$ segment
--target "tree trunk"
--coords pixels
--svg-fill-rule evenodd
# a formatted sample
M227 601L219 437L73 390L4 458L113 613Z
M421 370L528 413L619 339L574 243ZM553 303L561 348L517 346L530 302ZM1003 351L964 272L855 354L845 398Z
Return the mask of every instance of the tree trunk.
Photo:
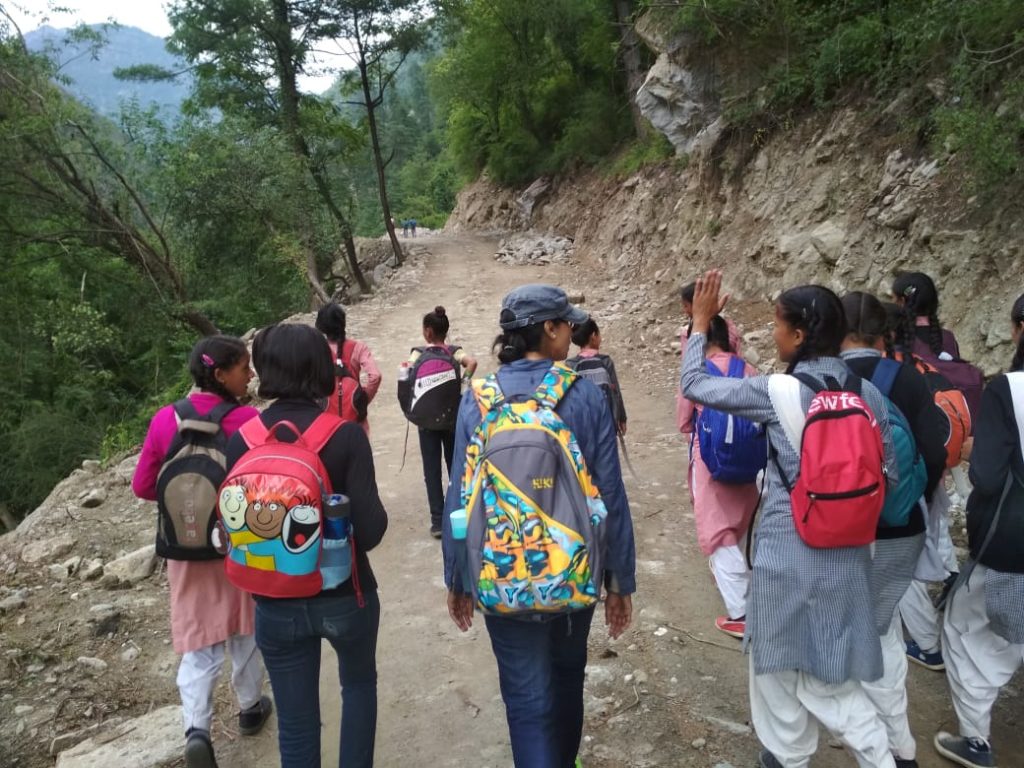
M627 94L635 132L638 137L644 138L651 132L651 126L648 120L642 115L636 102L636 95L645 80L645 74L641 53L641 42L635 30L633 17L636 11L635 0L614 0L617 19L621 30L621 59L625 69Z
M386 184L385 168L377 128L375 110L378 103L371 97L368 69L360 41L359 62L359 67L365 104L367 111L368 124L373 155L377 174L379 195L385 226L389 236L396 261L396 265L401 265L403 261L403 251L396 234L387 193Z
M299 115L299 95L291 29L288 0L274 0L273 7L275 21L278 26L278 34L275 40L275 51L281 94L281 110L283 127L291 142L295 154L305 166L313 179L320 197L334 218L340 230L350 271L361 289L369 293L370 287L359 266L352 235L352 230L347 218L335 202L328 182L320 170L316 168L309 147L301 130ZM314 294L327 300L328 295L322 284L315 262L315 256L307 245L307 276Z

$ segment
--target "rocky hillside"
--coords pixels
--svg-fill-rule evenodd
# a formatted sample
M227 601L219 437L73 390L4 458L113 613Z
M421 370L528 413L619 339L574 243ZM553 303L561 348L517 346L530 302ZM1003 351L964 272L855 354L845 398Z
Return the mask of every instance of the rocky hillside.
M1012 302L1024 288L1020 278L1024 264L1024 207L1019 199L976 197L965 182L957 155L930 156L901 131L908 105L906 97L878 107L852 102L827 115L810 116L785 131L747 136L724 123L715 89L722 78L702 71L682 41L651 40L662 52L637 99L647 116L677 148L677 158L621 179L597 170L570 177L539 180L526 189L506 190L483 179L464 189L448 225L453 230L529 230L572 238L575 256L584 266L607 273L613 302L616 287L638 289L646 306L656 309L646 324L655 336L667 341L678 326L677 289L703 269L716 266L726 270L728 287L738 298L769 300L783 288L810 281L824 283L838 291L867 290L886 295L895 272L916 269L934 276L941 292L941 321L956 331L963 354L993 373L1006 365L1011 354L1008 314Z

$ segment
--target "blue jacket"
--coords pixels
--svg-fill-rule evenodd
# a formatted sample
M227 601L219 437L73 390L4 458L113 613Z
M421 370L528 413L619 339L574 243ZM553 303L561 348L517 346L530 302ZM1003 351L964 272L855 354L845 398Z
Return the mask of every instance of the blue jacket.
M575 435L593 480L607 508L607 549L604 566L615 591L623 595L635 593L635 546L631 515L620 468L615 425L604 394L590 381L579 379L573 384L556 410ZM450 484L447 494L443 522L444 583L451 589L453 584L461 584L461 580L455 578L456 565L450 525L450 512L460 506L460 489L465 467L466 448L482 417L472 391L466 391L461 402L455 432L455 445ZM551 360L520 360L503 366L498 370L498 382L506 398L534 393L552 364Z

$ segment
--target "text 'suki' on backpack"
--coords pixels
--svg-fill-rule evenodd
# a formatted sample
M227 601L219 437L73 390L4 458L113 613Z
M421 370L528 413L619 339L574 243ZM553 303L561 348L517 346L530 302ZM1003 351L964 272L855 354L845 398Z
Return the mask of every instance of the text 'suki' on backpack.
M787 436L798 451L800 459L799 473L794 482L788 479L780 463L776 447L772 446L771 453L782 481L790 494L793 518L797 533L808 546L819 548L834 548L866 545L874 541L886 490L886 478L882 438L876 418L861 396L861 379L850 374L842 386L834 377L827 377L824 383L805 373L770 378L770 394L775 380L787 384L795 380L815 392L800 432L786 426L804 419L798 396L795 407L801 411L795 420L792 414L780 414Z
M945 446L947 455L946 467L950 469L959 466L964 443L973 431L973 425L971 411L967 398L937 367L930 362L914 356L912 360L915 367L924 377L935 403L947 418L949 425L949 431ZM902 360L902 353L897 353L895 360Z
M695 426L695 432L701 457L714 481L730 484L753 484L758 474L766 467L768 453L767 438L763 427L744 418L731 415L705 406L699 412ZM730 360L727 377L742 379L745 371L745 362L734 355ZM708 359L706 366L707 374L719 377L723 375L714 363Z
M625 414L621 412L620 401L621 395L617 390L616 384L611 374L611 357L601 354L586 356L577 356L567 360L566 364L570 367L580 376L589 380L601 389L609 404L617 431L625 418Z
M549 370L535 393L521 402L506 401L495 375L473 381L473 390L483 417L467 448L460 498L467 513L467 571L476 606L485 613L503 615L551 614L578 611L594 605L599 600L607 511L591 478L575 436L554 409L577 378L571 369L559 362Z
M353 340L346 340L339 354L336 344L329 342L334 363L335 388L329 399L326 410L336 415L344 421L365 422L368 410L368 397L351 365L351 357L354 346Z
M902 364L893 360L880 358L871 377L871 381L886 399L887 409L899 479L897 487L888 487L880 518L882 527L901 527L907 525L912 508L919 502L927 484L927 469L918 449L911 429L904 415L891 399L891 393Z
M215 532L217 496L220 485L225 476L227 439L221 427L222 419L238 405L233 403L221 402L205 415L200 415L191 401L186 398L173 403L177 426L177 432L166 454L157 479L158 525L155 550L159 556L177 560L207 560L223 557L222 551L218 551Z
M461 379L460 366L453 356L461 348L457 346L427 346L413 348L419 354L413 363L403 370L403 377L398 380L398 400L403 412L411 423L424 429L443 431L452 429L456 422L461 396Z
M229 581L242 590L252 594L276 598L309 597L338 584L325 584L321 570L324 529L324 500L332 494L330 478L319 457L320 451L343 422L335 415L324 412L303 433L291 422L281 420L268 429L258 417L246 423L240 431L249 449L231 469L220 490L218 511L230 541L225 571ZM280 440L278 434L288 430L297 437L293 443Z

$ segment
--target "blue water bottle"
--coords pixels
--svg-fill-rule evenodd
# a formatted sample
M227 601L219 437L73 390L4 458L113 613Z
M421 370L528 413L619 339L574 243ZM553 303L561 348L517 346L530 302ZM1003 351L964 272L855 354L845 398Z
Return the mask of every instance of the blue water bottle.
M351 578L353 564L350 531L350 499L342 494L331 494L324 497L323 505L323 538L320 569L323 583L322 589L333 589Z
M473 594L472 583L468 562L468 547L466 539L467 531L467 512L463 507L452 511L450 515L450 522L455 556L456 568L464 594Z

